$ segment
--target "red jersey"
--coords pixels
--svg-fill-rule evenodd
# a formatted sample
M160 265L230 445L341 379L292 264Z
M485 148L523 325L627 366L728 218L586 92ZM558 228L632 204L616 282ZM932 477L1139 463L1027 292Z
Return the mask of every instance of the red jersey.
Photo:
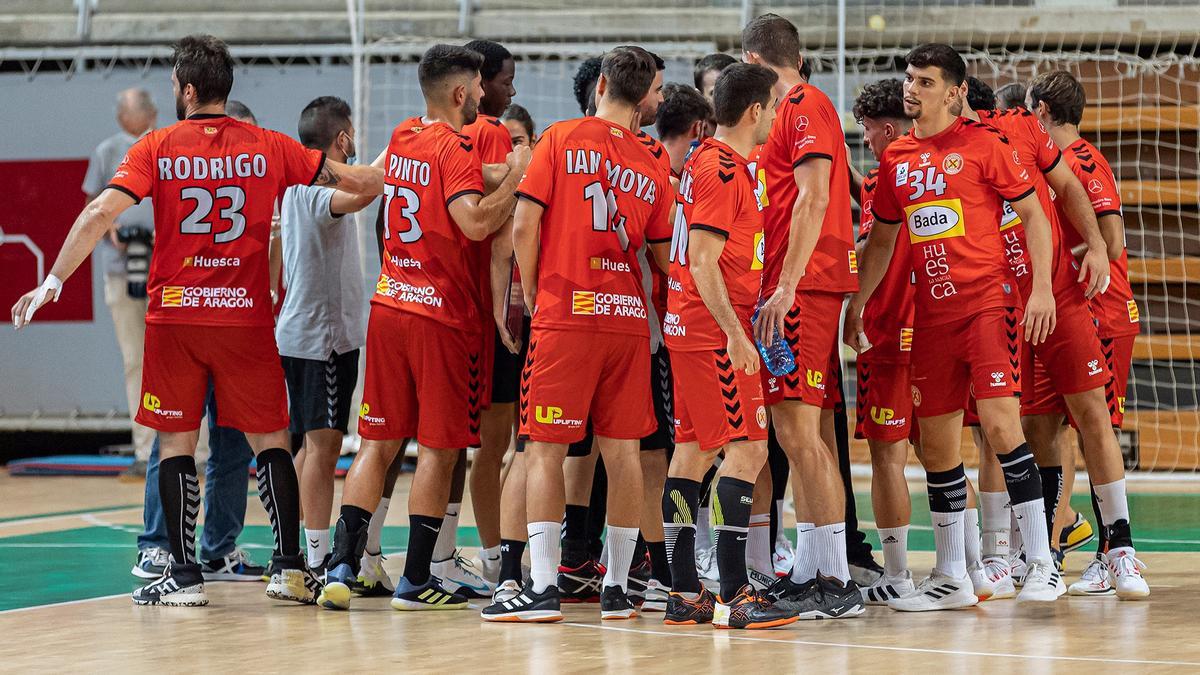
M907 363L910 359L913 331L914 297L914 277L909 260L910 243L903 229L898 233L892 257L884 277L865 305L863 312L864 331L872 348L860 355L859 359L882 363ZM861 207L860 240L865 239L870 232L874 221L872 210L874 195L877 185L878 169L872 169L863 178L859 203Z
M754 192L755 184L745 159L726 144L709 137L692 155L684 167L679 192L682 205L681 213L677 212L671 250L671 271L669 283L668 311L663 329L667 346L674 351L706 351L726 348L727 339L700 295L688 265L687 250L690 230L701 230L718 234L726 240L718 262L731 304L746 333L750 336L750 321L759 297L763 266L763 230L759 204Z
M849 171L841 119L826 95L811 84L802 83L795 86L779 104L777 115L755 168L765 169L766 192L764 218L766 250L764 285L764 296L774 291L781 272L791 226L791 215L798 193L793 171L806 160L818 158L830 160L829 199L822 223L820 236L797 289L836 292L852 292L858 290L857 265L847 176Z
M667 276L654 261L651 253L646 251L647 268L650 272L651 285L648 293L656 314L660 321L666 315L668 302L668 293ZM645 146L664 169L669 177L678 179L671 165L671 159L664 146L658 140L640 130L637 135L638 140Z
M555 123L540 138L517 195L542 205L537 297L532 322L534 328L555 328L594 332L612 332L648 336L648 322L637 252L644 243L671 240L670 210L673 202L668 173L630 130L594 116Z
M1057 297L1062 292L1075 293L1077 284L1078 270L1068 248L1064 246L1062 231L1072 226L1060 222L1057 211L1054 207L1050 188L1044 174L1052 170L1061 159L1061 153L1050 137L1045 127L1025 108L1020 107L999 111L978 111L981 121L1002 133L1011 145L1017 161L1024 167L1036 167L1028 172L1030 182L1035 186L1040 205L1051 226L1051 275L1052 290ZM1027 242L1023 223L1007 202L1001 228L1004 238L1007 258L1015 276L1023 298L1028 298L1032 288L1032 266L1029 261Z
M475 122L462 128L462 134L471 137L480 161L484 164L504 164L508 154L513 148L511 137L507 129L498 118L479 113ZM491 312L492 303L491 288L491 244L495 237L494 233L482 243L476 243L479 258L478 267L483 305L485 309L483 318L486 324L490 325L492 321Z
M877 222L906 223L910 245L910 264L916 276L914 330L957 322L988 309L1020 306L1013 275L1005 259L999 227L1005 199L1015 201L1035 192L1021 167L1015 162L1010 145L994 128L960 117L936 135L919 139L911 131L890 144L884 154L879 169L872 211Z
M1138 306L1134 298L1128 275L1127 251L1123 247L1119 259L1110 262L1110 285L1105 293L1099 294L1088 302L1098 323L1100 337L1111 338L1138 334L1140 330ZM1083 185L1088 194L1097 218L1109 215L1121 215L1121 201L1112 169L1101 153L1088 141L1080 139L1067 148L1063 155L1069 166ZM1070 250L1083 242L1079 234L1073 227L1063 227L1064 247Z
M479 244L467 238L450 214L448 208L455 199L470 194L483 195L482 164L471 138L457 132L448 124L441 122L427 125L417 116L403 122L394 129L386 152L384 198L384 259L372 303L423 316L460 330L478 333L484 324L479 277Z
M289 185L313 183L324 163L324 153L306 148L284 134L243 123L226 116L202 114L148 134L131 148L108 185L136 199L153 198L156 245L149 270L147 323L206 325L273 326L268 265L268 248L275 202Z

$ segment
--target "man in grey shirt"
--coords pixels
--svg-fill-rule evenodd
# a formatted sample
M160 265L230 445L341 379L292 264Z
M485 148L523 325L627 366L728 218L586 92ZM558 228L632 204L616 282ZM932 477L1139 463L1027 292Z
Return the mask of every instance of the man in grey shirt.
M289 390L292 437L303 435L303 457L300 481L309 567L321 571L329 549L329 532L335 467L348 426L352 396L356 386L360 348L365 344L365 286L354 219L344 217L364 208L371 200L327 188L311 186L293 186L285 192L281 205L283 305L276 323L276 336ZM323 151L329 158L342 162L354 161L355 149L350 107L342 99L328 96L315 99L302 112L297 135L305 146Z
M130 294L126 267L125 244L119 238L118 232L128 235L140 229L147 239L153 234L153 208L148 198L120 214L117 220L118 229L100 240L95 252L95 262L105 273L104 293L105 301L111 313L124 367L124 386L131 418L135 464L126 474L141 479L145 474L155 432L132 420L138 409L142 376L142 364L147 301L143 285L140 297ZM122 131L101 142L93 152L82 187L89 203L103 190L134 143L156 126L157 110L148 92L137 87L121 91L117 97L117 121Z

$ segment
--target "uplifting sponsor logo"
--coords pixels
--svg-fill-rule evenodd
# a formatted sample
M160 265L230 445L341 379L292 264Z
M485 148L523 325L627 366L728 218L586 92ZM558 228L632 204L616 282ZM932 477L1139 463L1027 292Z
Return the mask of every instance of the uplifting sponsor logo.
M368 423L378 425L386 423L386 418L379 416L371 416L371 406L365 402L360 405L359 416L360 418Z
M170 410L162 408L160 398L148 392L143 395L142 405L144 409L158 416L173 419L179 419L183 417L182 411L178 410Z
M824 383L824 377L823 372L810 369L807 369L806 376L806 382L811 387L823 390L825 388Z
M872 420L876 425L883 426L903 426L906 422L906 417L896 417L895 409L876 406L872 406L870 410L870 415Z
M572 428L581 428L583 424L583 419L572 419L564 418L564 412L561 407L555 406L545 406L539 405L535 407L535 418L539 423L557 426L566 426Z
M254 307L254 299L248 296L247 290L241 287L164 286L160 302L162 307L191 307L241 309L249 309Z

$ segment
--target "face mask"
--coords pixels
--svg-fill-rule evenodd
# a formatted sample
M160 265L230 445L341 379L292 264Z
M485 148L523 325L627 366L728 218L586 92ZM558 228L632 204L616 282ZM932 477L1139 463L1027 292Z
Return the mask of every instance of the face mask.
M351 165L355 164L357 159L356 150L352 141L350 147L346 152L346 159L345 164Z

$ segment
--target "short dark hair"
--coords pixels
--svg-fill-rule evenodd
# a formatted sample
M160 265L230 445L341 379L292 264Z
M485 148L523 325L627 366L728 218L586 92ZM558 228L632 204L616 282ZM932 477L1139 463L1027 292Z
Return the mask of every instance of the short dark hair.
M642 48L634 46L623 46L612 49L604 55L601 66L601 72L608 84L608 94L618 101L636 105L645 97L658 71L651 54Z
M200 104L223 102L227 99L233 85L233 69L234 63L226 45L222 40L210 35L191 35L181 39L174 47L171 61L181 90L189 83L194 87Z
M731 127L737 125L747 109L755 103L761 103L764 107L770 103L772 88L778 80L778 75L772 70L760 65L739 63L727 67L717 78L713 95L714 114L716 123L721 126Z
M465 48L478 53L483 56L483 61L479 70L483 80L489 81L495 78L503 68L504 61L513 59L511 52L497 42L486 40L475 40L464 45Z
M511 120L516 121L522 125L531 139L535 136L535 124L528 110L519 104L510 104L505 110L500 118L503 120Z
M656 71L661 71L665 70L665 62L660 56L653 52L647 51L647 52L653 60L655 65Z
M965 81L967 82L967 101L970 107L974 110L994 110L996 107L996 97L994 92L990 86L975 76L967 76Z
M479 72L485 58L478 52L462 47L446 44L435 44L424 53L418 65L418 78L422 92L427 96L435 92L435 87L447 78L452 76Z
M861 91L853 104L852 111L855 119L861 123L864 118L904 120L908 118L904 111L903 100L902 81L897 78L889 78L867 84Z
M700 89L703 85L703 77L710 71L716 71L719 73L724 70L728 66L738 62L734 57L724 53L713 53L703 57L696 62L693 73L695 88Z
M909 52L906 57L907 64L920 68L935 66L941 69L945 80L956 86L961 85L966 77L966 65L960 54L948 45L939 43L928 43L920 45Z
M799 71L802 78L807 81L811 79L813 71L812 61L806 57L801 60Z
M768 13L757 17L748 23L742 31L742 51L757 53L766 63L776 67L797 67L800 53L800 40L798 30L792 22L774 13Z
M591 57L581 62L573 80L573 92L582 114L586 115L590 102L594 99L595 86L601 71L602 57Z
M225 105L225 112L227 116L240 120L244 120L248 119L257 125L257 119L247 105L240 101L236 100L228 100Z
M1027 91L1025 86L1017 81L1003 86L995 91L994 96L997 105L1004 109L1016 108L1025 106L1026 96Z
M658 109L655 125L660 141L681 136L697 121L705 122L713 116L712 108L702 94L694 87L679 83L668 83L663 88L663 100Z
M1052 122L1058 124L1068 123L1075 125L1080 124L1086 103L1086 94L1081 84L1068 72L1060 70L1039 75L1031 82L1028 93L1032 105L1036 107L1042 100L1047 104Z
M324 150L332 144L338 133L349 128L351 124L351 109L348 103L342 99L334 96L323 96L313 100L302 111L298 127L298 135L302 144L313 149Z

